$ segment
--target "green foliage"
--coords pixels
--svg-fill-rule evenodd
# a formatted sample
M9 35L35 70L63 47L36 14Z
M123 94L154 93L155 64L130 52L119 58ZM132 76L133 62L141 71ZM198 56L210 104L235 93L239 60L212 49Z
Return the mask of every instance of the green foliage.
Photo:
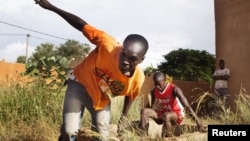
M88 54L90 50L90 46L86 44L82 44L77 41L73 40L69 40L57 47L54 44L44 43L38 46L33 54L28 60L27 64L26 65L26 70L25 75L30 75L34 77L35 76L39 79L44 82L51 82L48 84L53 85L57 85L65 81L66 77L67 71L68 66L71 60L82 58L86 57Z
M86 44L81 44L80 42L73 40L69 40L67 41L63 44L62 44L58 47L56 48L55 52L56 56L60 56L67 57L68 61L69 60L73 58L83 58L87 56L90 51L90 45Z
M37 47L31 57L29 58L28 59L29 64L36 63L36 61L41 59L43 57L50 58L54 56L54 57L59 58L66 57L68 60L85 58L89 53L91 49L89 44L83 44L77 41L73 40L68 40L64 43L59 45L58 47L52 44L48 43L43 43L38 46ZM25 57L21 56L19 56L17 61L21 63L25 63Z
M37 140L50 141L58 137L59 127L61 123L62 114L62 108L64 87L56 89L52 89L51 86L43 85L42 81L37 80L32 83L13 82L10 86L1 85L0 90L0 140L10 141L13 140L19 141L17 140Z
M42 57L38 60L34 60L33 62L29 62L26 66L26 70L25 75L29 75L33 77L34 78L40 79L40 81L44 82L46 85L46 82L50 81L49 85L59 85L66 80L66 76L68 63L68 59L65 57L57 58L53 56L49 58L43 57Z
M35 50L35 51L31 57L31 58L28 59L30 63L31 62L38 60L43 57L49 58L50 57L51 57L55 55L55 53L54 49L56 48L55 45L47 43L43 43L38 46L37 47Z
M24 56L19 56L17 59L16 63L21 63L25 64L26 60L26 57Z
M144 70L145 77L146 76L150 76L153 72L157 70L157 69L152 66L148 67Z
M215 69L215 57L211 54L205 51L194 50L190 49L178 49L180 50L175 50L164 56L166 60L166 62L162 62L158 67L159 70L173 77L173 78L178 80L195 81L203 80L210 84L214 83L213 82L213 73Z

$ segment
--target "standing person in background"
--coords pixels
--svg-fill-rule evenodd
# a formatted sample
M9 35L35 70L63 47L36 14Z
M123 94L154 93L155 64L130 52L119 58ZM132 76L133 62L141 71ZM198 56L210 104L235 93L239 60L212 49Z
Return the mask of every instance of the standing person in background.
M229 108L229 97L228 84L228 80L230 75L230 71L229 69L225 67L225 62L222 58L220 61L219 59L219 68L215 70L213 77L215 81L215 86L214 93L222 99L220 100L222 100L225 107L225 108Z
M153 78L154 86L155 86L151 91L151 106L147 103L145 108L142 109L140 115L140 121L139 126L144 132L148 132L149 120L149 118L151 118L158 124L163 124L162 137L169 136L167 137L173 136L173 133L176 127L176 126L181 124L185 116L185 109L188 110L196 122L196 123L198 127L199 131L203 132L204 130L203 126L201 122L189 104L181 89L179 87L172 83L168 83L166 80L166 76L163 72L158 71L154 73Z
M94 27L82 19L53 5L46 0L35 0L36 4L59 15L60 16L76 29L83 33L84 36L92 43L96 45L96 47L74 70L72 76L68 81L63 110L63 122L61 128L61 134L58 141L75 141L77 133L81 127L81 122L85 108L87 108L91 115L92 124L91 129L101 134L100 140L106 141L109 137L110 111L111 98L117 96L125 96L124 104L121 117L118 124L118 132L120 132L120 125L127 114L133 101L139 93L145 77L143 72L138 65L144 60L148 47L148 42L142 35L136 34L131 34L126 37L122 45L116 40L105 32Z

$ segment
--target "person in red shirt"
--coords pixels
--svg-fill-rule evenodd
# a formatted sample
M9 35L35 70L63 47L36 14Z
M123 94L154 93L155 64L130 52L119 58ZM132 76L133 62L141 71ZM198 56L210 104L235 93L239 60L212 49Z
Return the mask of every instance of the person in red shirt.
M121 132L120 124L127 114L132 103L140 91L142 85L145 78L144 73L138 64L142 62L148 49L148 42L144 36L137 34L131 34L127 36L122 45L114 38L105 32L96 28L77 16L58 8L46 0L35 0L36 3L45 9L52 11L59 15L76 29L83 33L84 36L92 43L96 45L96 47L73 71L72 75L67 82L67 88L64 102L63 113L63 123L61 127L61 134L59 138L60 141L67 140L74 141L78 132L81 127L81 122L85 108L90 112L92 121L92 130L98 132L101 136L100 140L106 141L109 137L110 109L111 99L117 96L125 96L124 104L121 117L118 124L118 132Z
M149 101L146 105L146 107L141 110L140 115L140 121L139 126L143 131L147 132L147 131L149 124L149 118L151 118L158 124L163 124L163 126L162 137L169 136L173 136L173 133L176 127L176 126L181 124L185 116L185 109L189 110L190 113L194 118L197 124L199 131L204 131L203 127L201 122L189 104L181 89L179 87L172 83L168 83L166 80L166 76L163 72L158 71L154 73L153 78L154 83L155 87L151 90L151 100L152 106L150 106Z

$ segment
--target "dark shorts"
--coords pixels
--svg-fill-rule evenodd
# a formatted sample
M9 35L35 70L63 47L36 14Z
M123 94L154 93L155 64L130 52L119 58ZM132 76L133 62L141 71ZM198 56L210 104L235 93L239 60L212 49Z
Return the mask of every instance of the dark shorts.
M223 96L227 96L229 94L228 89L229 88L218 88L220 89L215 89L215 94L216 94L222 97Z

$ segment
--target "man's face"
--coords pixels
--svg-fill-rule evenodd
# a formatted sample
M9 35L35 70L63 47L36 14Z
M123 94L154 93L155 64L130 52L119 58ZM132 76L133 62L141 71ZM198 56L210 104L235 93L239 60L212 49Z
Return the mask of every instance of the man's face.
M134 70L136 66L142 62L144 58L144 51L145 53L143 46L140 42L127 42L129 43L124 44L123 48L120 53L119 62L119 68L122 73L126 76L128 76L128 77L132 75Z
M160 76L154 80L154 85L161 91L163 91L165 88L167 84L165 78L162 76Z
M225 63L222 61L219 62L220 69L224 69L224 67Z

